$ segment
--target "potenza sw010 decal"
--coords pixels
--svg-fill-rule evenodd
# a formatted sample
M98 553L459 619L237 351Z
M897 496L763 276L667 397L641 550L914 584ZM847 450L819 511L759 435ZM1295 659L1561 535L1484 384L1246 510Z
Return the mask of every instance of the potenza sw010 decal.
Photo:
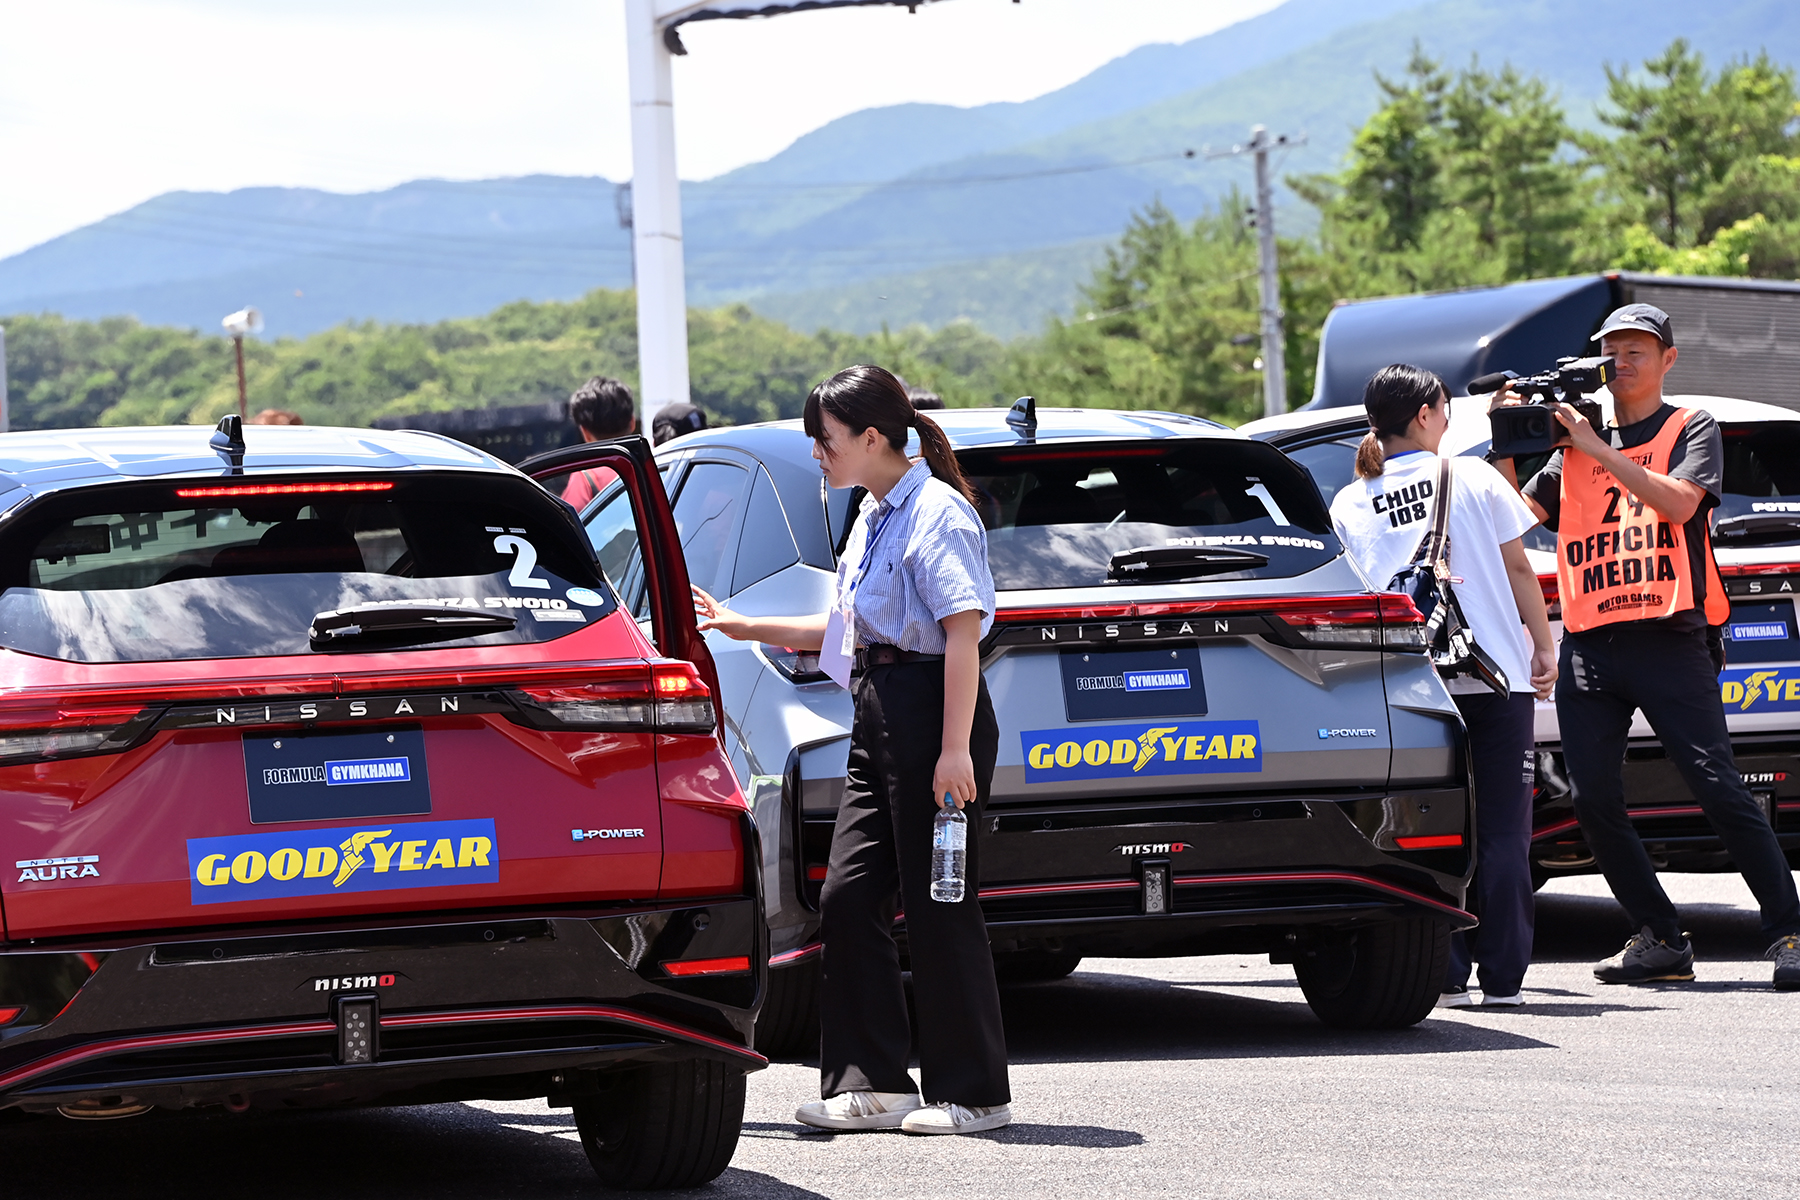
M191 903L198 904L356 892L465 885L499 882L499 851L492 819L396 823L275 832L188 840Z
M1261 772L1262 766L1259 722L1245 721L1161 722L1031 731L1021 733L1027 783L1159 775L1228 772Z

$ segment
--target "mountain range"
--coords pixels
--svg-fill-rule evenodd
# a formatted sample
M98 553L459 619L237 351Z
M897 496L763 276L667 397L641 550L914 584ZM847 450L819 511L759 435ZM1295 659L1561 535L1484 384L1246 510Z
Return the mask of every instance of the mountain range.
M1635 65L1683 35L1713 63L1765 49L1780 62L1800 62L1800 6L1789 0L1725 0L1709 6L1638 0L1291 0L1263 15L1180 45L1146 45L1034 101L963 108L917 103L868 109L828 123L767 160L682 188L690 301L701 306L737 301L798 326L857 330L968 318L1002 337L1037 331L1048 312L1069 312L1079 286L1133 212L1156 200L1189 217L1251 179L1247 158L1206 156L1245 138L1252 123L1306 139L1276 164L1288 176L1332 169L1376 101L1375 71L1398 73L1415 45L1450 65L1510 62L1551 82L1576 123L1590 126L1607 81L1602 64ZM614 180L534 176L473 182L417 181L379 192L347 195L297 187L169 193L0 261L0 312L56 311L75 318L131 313L148 322L215 328L220 314L251 302L265 311L270 335L305 334L349 319L420 322L484 312L512 299L568 299L596 286L629 286L632 257ZM1303 229L1311 213L1283 197L1277 224Z

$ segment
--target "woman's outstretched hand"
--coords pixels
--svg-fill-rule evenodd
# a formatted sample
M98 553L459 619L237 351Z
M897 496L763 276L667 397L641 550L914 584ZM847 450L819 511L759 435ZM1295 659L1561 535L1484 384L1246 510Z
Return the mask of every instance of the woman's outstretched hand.
M742 640L749 635L749 621L739 614L725 607L700 587L691 585L692 594L698 629L703 632L715 630L735 640Z

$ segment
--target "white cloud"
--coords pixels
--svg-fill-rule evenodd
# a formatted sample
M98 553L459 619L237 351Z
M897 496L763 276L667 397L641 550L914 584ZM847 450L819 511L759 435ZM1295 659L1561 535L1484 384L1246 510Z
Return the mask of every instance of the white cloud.
M630 159L621 8L616 0L310 0L298 5L267 0L0 0L0 257L172 189L221 190L253 185L306 185L341 191L372 190L419 177L478 178L533 173L628 175ZM676 63L678 150L683 177L701 178L772 155L802 133L859 108L910 101L967 104L1027 99L1065 85L1138 44L1185 40L1275 6L1273 0L947 0L910 14L899 8L822 11L766 20L701 22L683 27L690 55Z

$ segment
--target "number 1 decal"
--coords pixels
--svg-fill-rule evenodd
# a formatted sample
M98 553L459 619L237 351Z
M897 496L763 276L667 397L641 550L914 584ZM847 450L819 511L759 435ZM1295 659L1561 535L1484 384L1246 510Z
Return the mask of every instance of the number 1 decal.
M494 549L499 553L516 555L508 577L509 586L517 588L550 589L549 580L532 575L537 565L537 553L533 545L522 538L511 535L501 535L494 540Z

